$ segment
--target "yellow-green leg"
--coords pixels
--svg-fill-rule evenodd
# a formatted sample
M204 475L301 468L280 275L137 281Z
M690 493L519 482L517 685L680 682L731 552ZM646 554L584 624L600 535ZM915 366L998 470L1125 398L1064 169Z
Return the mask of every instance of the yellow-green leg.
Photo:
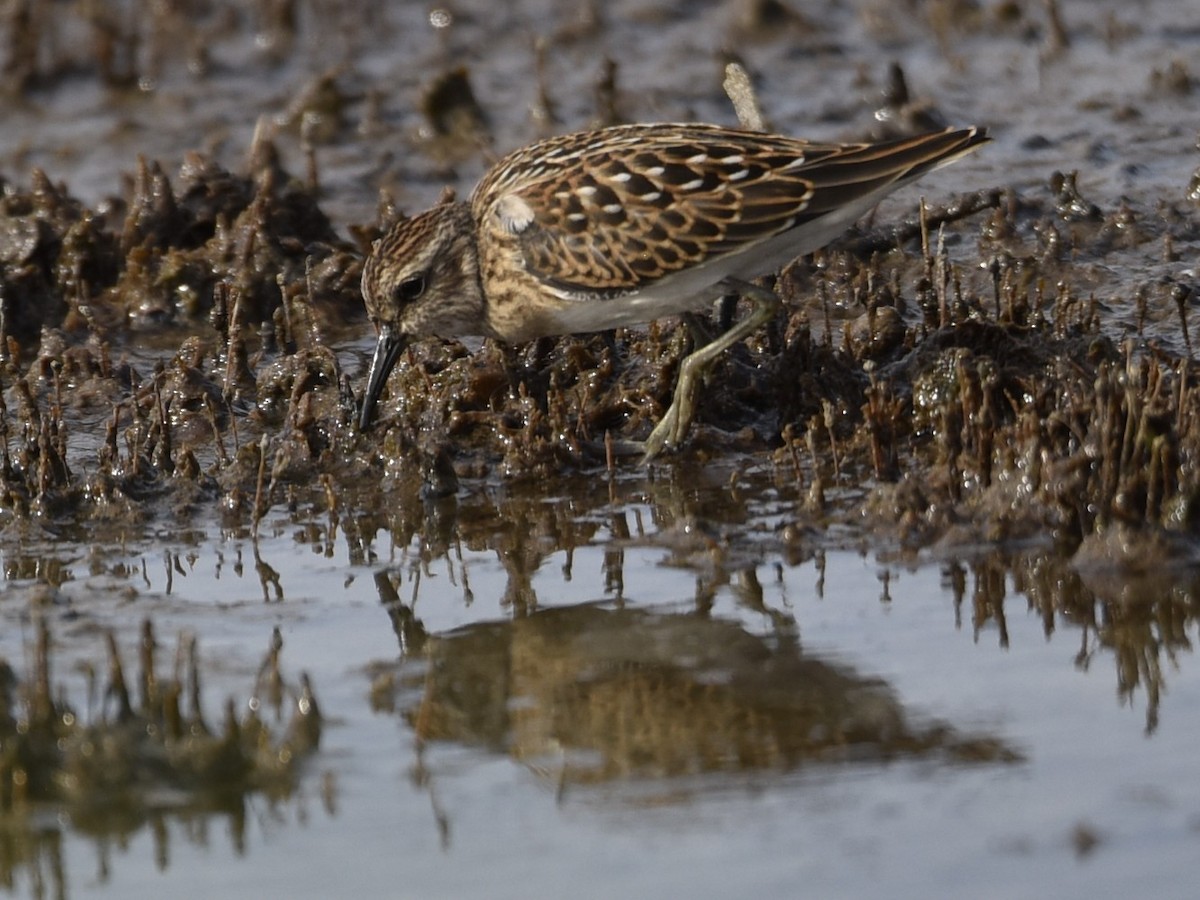
M774 292L739 279L726 278L719 286L753 301L756 305L748 316L725 333L688 355L682 362L673 401L661 420L645 441L642 462L647 463L665 449L679 446L685 437L694 414L699 391L707 374L721 354L768 322L780 308L781 302Z

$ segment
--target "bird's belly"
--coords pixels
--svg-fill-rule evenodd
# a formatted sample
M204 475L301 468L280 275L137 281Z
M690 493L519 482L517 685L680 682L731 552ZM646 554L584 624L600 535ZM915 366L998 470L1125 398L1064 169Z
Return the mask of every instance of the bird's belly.
M701 288L682 292L643 291L615 298L596 298L564 300L560 306L544 315L557 333L582 333L643 324L661 318L700 309L724 292L710 283Z

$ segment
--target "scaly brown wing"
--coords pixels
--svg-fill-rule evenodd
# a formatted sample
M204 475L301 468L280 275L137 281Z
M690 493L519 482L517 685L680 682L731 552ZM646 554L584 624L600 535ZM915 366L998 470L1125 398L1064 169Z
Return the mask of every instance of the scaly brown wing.
M704 125L625 126L550 139L520 150L498 163L476 189L472 202L491 205L484 214L498 215L506 228L518 237L528 270L560 293L585 297L617 296L638 291L683 269L742 250L950 161L986 139L978 129L951 130L873 144L820 144L774 135Z

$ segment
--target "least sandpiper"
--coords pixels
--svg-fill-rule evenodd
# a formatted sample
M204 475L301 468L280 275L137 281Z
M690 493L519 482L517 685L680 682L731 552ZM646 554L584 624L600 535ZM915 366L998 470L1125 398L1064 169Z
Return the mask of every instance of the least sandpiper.
M952 129L875 143L816 143L778 135L696 124L642 124L569 134L540 141L505 156L488 171L466 202L449 199L420 214L401 220L375 243L363 269L362 288L366 308L378 334L361 409L359 427L367 430L385 383L402 350L412 338L482 336L513 343L551 335L597 331L693 312L723 296L740 295L753 301L755 307L741 322L683 359L672 404L643 444L645 460L681 443L690 424L703 377L722 352L766 323L782 305L775 293L750 281L828 243L891 191L970 152L988 139L983 128Z

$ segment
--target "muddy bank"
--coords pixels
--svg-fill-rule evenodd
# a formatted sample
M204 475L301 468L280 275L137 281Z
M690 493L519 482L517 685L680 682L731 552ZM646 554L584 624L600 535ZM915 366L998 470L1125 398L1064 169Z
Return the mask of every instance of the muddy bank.
M260 167L240 177L196 156L174 181L154 165L142 166L124 215L97 214L44 176L3 200L5 425L4 506L11 528L27 520L55 530L171 513L216 514L250 527L274 504L311 504L348 514L381 514L380 499L453 494L462 478L546 479L633 467L612 457L608 440L643 437L669 403L679 361L690 347L688 330L669 320L643 330L546 340L515 348L426 341L409 353L392 379L379 426L364 435L353 427L361 372L334 351L350 326L364 329L356 282L364 242L381 226L362 226L358 245L337 238L311 189L281 168L269 142L254 149ZM664 466L687 467L729 458L768 468L795 498L798 518L838 517L926 543L963 528L996 541L1049 532L1069 546L1117 522L1191 533L1195 525L1192 466L1198 455L1197 390L1187 344L1192 287L1169 276L1103 301L1074 274L1126 247L1191 245L1200 227L1186 201L1142 211L1127 202L1106 210L1081 194L1073 176L1055 173L1039 192L986 189L925 209L923 219L865 228L770 278L786 310L717 367L690 442ZM1184 353L1147 338L1143 324L1166 307L1177 315ZM1122 336L1106 312L1132 308L1136 328ZM854 500L830 500L830 488L855 487Z
M919 544L964 533L999 540L1049 533L1069 547L1116 522L1192 534L1196 399L1188 325L1196 279L1187 262L1200 238L1191 147L1171 111L1193 93L1194 74L1172 53L1194 39L1170 3L1141 25L1115 9L1098 23L1074 4L932 4L900 29L886 8L868 3L817 18L801 7L742 2L670 19L649 10L548 14L535 29L529 8L491 19L467 5L418 13L363 5L337 18L336 40L317 41L332 12L315 3L283 17L268 3L250 13L221 5L144 20L120 10L99 18L36 3L7 22L9 104L28 137L10 160L0 219L4 407L3 513L9 529L35 524L58 533L167 515L214 515L249 528L273 505L303 503L349 515L380 514L379 500L453 493L465 479L543 480L631 467L610 457L606 440L643 437L665 408L690 337L677 323L509 348L424 342L401 361L381 410L383 425L365 436L351 428L368 332L356 286L364 250L384 226L447 182L466 189L496 151L549 131L629 118L732 118L721 80L730 59L745 65L754 101L776 127L844 138L971 119L991 125L996 144L921 187L930 201L922 221L914 199L891 201L857 232L767 278L786 302L784 313L718 367L688 446L663 465L688 468L716 459L767 468L793 498L798 521L851 521ZM1072 159L1081 136L1022 99L1030 58L1059 104L1101 127L1100 143ZM97 182L97 148L79 142L122 115L132 126L108 132L109 153L143 154L124 181ZM96 104L77 123L72 152L47 155L62 133L62 115L87 96ZM1122 90L1095 69L1100 52L1141 76ZM905 64L871 71L850 63L874 45ZM268 117L228 103L255 83ZM199 145L188 134L203 122L222 122L221 140ZM382 52L390 37L414 43L405 65ZM818 114L797 115L784 97L806 96ZM1009 95L996 95L993 78L1006 59ZM615 52L626 38L650 56Z
M1200 218L1195 0L910 2L514 3L63 3L10 3L0 26L0 541L5 575L0 696L0 882L42 892L161 874L211 877L224 846L208 821L228 822L229 870L305 888L377 865L371 888L424 890L489 859L488 882L525 884L529 846L574 889L595 847L637 875L661 873L674 848L654 827L624 845L558 811L564 789L649 783L621 836L653 805L698 820L715 812L689 790L752 784L758 802L742 827L721 827L710 854L739 876L805 849L833 867L902 888L914 872L995 872L997 846L1038 861L1009 869L1014 896L1050 892L1019 878L1061 866L1062 878L1167 871L1156 855L1194 842L1186 724L1197 613L1197 377L1193 359ZM372 342L357 286L363 253L388 222L432 203L447 185L464 194L497 155L547 134L618 121L736 121L725 85L732 71L743 101L777 130L818 139L858 139L953 124L987 125L995 143L888 201L826 250L765 275L785 303L775 320L719 362L687 446L646 469L609 453L619 440L644 438L667 406L692 335L677 322L511 347L425 341L400 360L369 434L352 427ZM715 890L686 852L673 858L692 895ZM841 834L873 837L872 867L841 854ZM497 770L510 763L536 791L497 791ZM315 724L322 725L320 814L313 812ZM327 721L291 665L315 671ZM339 840L352 867L326 865ZM1097 725L1118 704L1138 714Z

